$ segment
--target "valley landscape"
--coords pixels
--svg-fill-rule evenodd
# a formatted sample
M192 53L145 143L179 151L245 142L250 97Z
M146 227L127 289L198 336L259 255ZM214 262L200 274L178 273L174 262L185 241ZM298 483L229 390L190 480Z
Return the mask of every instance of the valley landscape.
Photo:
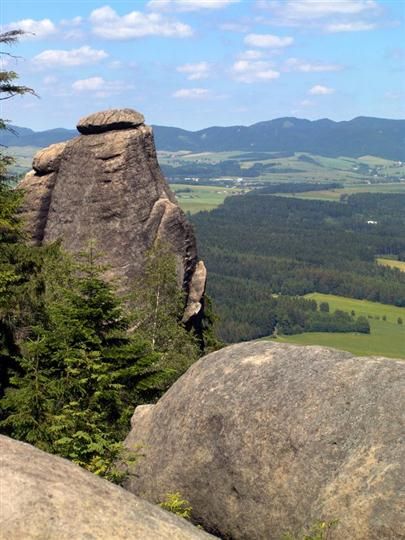
M405 325L397 323L398 319L405 321L405 295L401 291L405 285L405 231L403 219L405 204L405 166L400 149L394 154L395 160L386 159L384 147L375 152L380 155L369 155L375 142L363 140L366 155L354 158L346 156L328 157L337 152L334 138L325 147L325 156L300 152L301 142L291 151L291 143L270 141L270 146L279 147L275 152L236 150L226 152L203 151L203 142L197 152L175 147L173 151L166 149L175 144L184 145L175 128L165 128L163 138L158 127L154 129L155 138L164 147L157 151L159 163L182 209L191 216L209 273L216 278L209 281L208 290L220 319L218 330L220 338L227 342L263 337L277 327L277 316L265 307L264 299L276 295L299 295L334 294L339 287L335 282L327 285L309 281L311 254L306 262L305 253L298 255L295 245L297 233L293 215L295 208L299 220L313 219L312 212L332 214L312 225L317 229L300 240L303 251L310 252L313 248L313 235L319 235L319 227L327 228L324 241L325 259L318 253L316 263L327 272L345 268L347 273L346 280L362 280L366 274L374 274L372 292L342 287L341 302L331 301L330 311L354 312L369 319L369 333L303 332L303 327L293 336L277 336L280 340L294 343L327 345L363 355L374 354L405 358ZM304 263L294 271L306 285L288 288L286 274L274 284L274 276L281 257L285 262L292 254ZM9 151L16 159L14 174L24 171L38 148L34 146L10 146ZM377 282L388 282L393 294L389 295L388 304L369 304L369 309L356 308L356 298L371 300L379 298ZM376 131L405 129L405 122L395 122L390 125L386 120L368 119ZM210 234L211 222L223 214L221 208L226 198L236 196L232 206L226 205L226 233L221 233L223 216ZM353 245L345 247L333 263L327 262L329 245L337 250L337 234L342 235L342 241ZM277 232L284 245L275 248L272 212L277 212L279 220L287 225ZM60 130L50 130L46 135L33 132L29 135L32 142L46 138L52 143L58 142ZM232 248L232 266L223 266L227 251L232 244L232 230L235 226L236 243ZM252 197L262 197L265 202L256 209L241 210ZM269 197L284 197L302 200L298 207ZM356 136L356 120L351 131L345 122L346 143ZM291 126L302 122L292 118L267 123ZM334 230L333 223L340 207L342 224ZM386 310L391 311L388 321L377 323L375 317L387 316ZM252 287L257 289L260 302L248 292ZM341 226L347 227L349 217L351 233L342 234ZM256 216L263 211L263 220L258 224L251 216ZM235 147L244 147L237 137L231 141ZM289 314L292 319L288 333L294 333L294 315ZM354 210L352 218L346 215L348 203ZM323 135L311 126L313 136L319 138ZM239 320L238 307L243 307L244 316ZM258 319L257 311L261 314L261 323L251 322ZM365 254L365 241L372 242ZM24 129L16 127L16 133L25 133ZM353 295L354 305L346 295ZM12 138L20 142L20 135Z
M0 14L0 442L0 540L112 540L186 540L216 538L223 540L398 540L405 537L403 412L405 407L405 213L404 6L394 0L146 0L111 2L5 2Z

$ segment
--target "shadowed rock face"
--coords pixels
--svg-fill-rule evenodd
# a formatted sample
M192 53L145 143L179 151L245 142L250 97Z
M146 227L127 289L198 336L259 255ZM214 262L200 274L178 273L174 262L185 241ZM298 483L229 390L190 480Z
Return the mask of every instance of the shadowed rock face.
M93 239L110 269L109 275L118 279L121 289L126 290L142 269L145 253L159 239L171 245L177 261L179 283L188 294L192 285L193 296L186 308L186 313L194 317L201 315L201 303L205 286L206 272L202 261L198 262L196 242L192 229L163 176L158 165L153 137L152 129L144 124L142 114L129 109L96 113L79 121L78 128L83 134L68 142L53 145L39 152L34 158L32 171L26 175L19 186L25 190L25 201L22 212L29 233L35 243L40 244L61 238L65 248L73 252L83 250ZM198 279L193 275L198 266ZM190 317L185 315L187 322Z
M0 435L1 475L0 528L0 540L73 540L77 539L100 540L201 540L214 538L179 518L130 494L117 486L99 478L64 459L43 452L27 444L16 441Z
M296 533L320 519L340 521L327 538L337 540L396 540L405 537L405 504L403 486L405 475L404 427L405 391L405 362L390 359L355 357L348 353L317 347L303 347L265 342L251 342L228 347L201 359L189 369L155 405L141 406L136 409L132 421L132 429L125 443L130 448L142 443L145 457L137 463L136 475L126 483L129 490L151 501L158 501L168 489L180 491L191 504L195 518L208 530L215 532L222 538L237 540L279 540L288 529Z

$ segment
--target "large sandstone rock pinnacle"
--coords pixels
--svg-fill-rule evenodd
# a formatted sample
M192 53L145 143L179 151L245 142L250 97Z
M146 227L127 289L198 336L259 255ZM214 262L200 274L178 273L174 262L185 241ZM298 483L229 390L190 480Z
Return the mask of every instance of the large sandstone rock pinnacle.
M141 445L145 457L137 463L136 475L128 481L127 488L150 501L157 502L168 489L180 491L192 506L194 518L208 530L225 539L240 540L280 540L283 533L289 530L297 534L318 520L340 520L329 532L328 540L397 540L405 538L405 498L404 494L405 462L404 435L405 385L405 361L382 358L356 357L350 354L321 347L303 347L265 342L253 342L230 346L202 358L187 371L156 404L137 407L132 420L132 429L125 443L130 448Z
M177 259L179 285L183 287L187 295L187 304L184 317L186 322L201 315L206 276L206 272L203 262L198 260L195 238L192 229L163 176L159 167L151 128L145 125L143 115L131 109L98 112L80 120L77 127L81 135L65 143L55 144L38 152L33 161L33 170L26 175L19 185L25 192L25 203L21 211L28 231L34 243L40 244L61 239L65 248L73 252L84 250L92 239L103 254L104 261L110 269L108 276L116 278L122 290L126 290L142 269L145 254L158 239L170 245Z
M0 435L0 540L192 540L208 540L213 537L194 527L186 521L130 494L121 488L86 471L66 460L43 452L26 443L19 442Z

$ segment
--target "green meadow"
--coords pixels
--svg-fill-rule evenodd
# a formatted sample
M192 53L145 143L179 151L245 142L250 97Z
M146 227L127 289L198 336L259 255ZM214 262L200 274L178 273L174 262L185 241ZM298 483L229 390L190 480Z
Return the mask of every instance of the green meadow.
M404 272L405 272L405 261L400 261L392 259L384 258L385 257L380 257L376 259L377 263L384 266L388 266L392 268L396 268Z
M370 322L371 334L341 333L307 333L290 336L279 336L277 341L295 344L308 345L320 345L348 351L358 355L378 355L405 359L405 308L368 301L317 293L312 293L305 296L320 302L328 302L331 311L338 309L348 312L354 311L357 316L366 316ZM398 318L402 318L403 324L398 324Z
M239 188L216 186L204 186L176 184L170 184L182 209L186 212L194 213L205 210L211 210L222 204L225 198L229 196L245 193L250 190L247 188ZM298 197L303 199L339 201L342 194L350 195L356 193L405 193L405 182L401 183L378 184L372 185L354 185L350 187L340 189L315 191L292 194L288 194L282 193L277 195L289 197ZM405 270L405 263L383 259L378 259L379 264L385 264L397 267Z
M229 196L239 195L248 191L247 189L243 189L218 186L201 186L177 184L169 184L175 194L178 202L183 211L193 214L200 211L211 210L222 204L225 198Z

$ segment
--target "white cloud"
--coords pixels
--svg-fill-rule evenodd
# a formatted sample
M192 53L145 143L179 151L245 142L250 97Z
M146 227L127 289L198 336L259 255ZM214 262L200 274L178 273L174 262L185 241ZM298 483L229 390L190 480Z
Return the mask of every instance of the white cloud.
M101 98L110 96L115 94L119 94L125 91L133 88L133 86L121 81L107 81L101 77L97 76L75 81L72 85L72 89L77 93L83 93L90 92L96 97Z
M220 9L239 2L239 0L150 0L147 4L148 9L152 10L165 11L169 10L182 12L202 10L203 9Z
M206 78L209 76L211 66L206 62L204 61L199 63L193 64L187 64L177 67L177 72L188 74L187 78L190 80L198 80Z
M329 33L350 32L363 31L367 31L375 29L378 26L374 23L369 23L358 21L357 22L339 23L328 24L324 28L325 31Z
M242 60L256 60L262 58L264 54L262 51L254 50L246 50L238 55L238 58Z
M84 20L82 17L78 16L71 19L64 19L59 22L62 33L61 36L66 40L80 40L85 38L85 33L82 29L83 24Z
M83 18L79 16L78 16L71 19L64 19L60 21L61 26L63 26L76 27L81 25L83 21Z
M374 0L305 0L271 1L262 1L259 2L259 7L270 9L276 14L286 19L294 20L305 19L320 19L331 16L348 16L366 13L375 12L379 10L378 3Z
M311 95L328 95L334 93L335 91L334 89L326 86L320 85L315 85L307 92Z
M272 69L270 63L265 61L253 61L241 59L236 61L233 65L231 71L234 79L240 82L248 83L261 82L267 82L279 78L280 74L279 72Z
M290 58L285 62L284 69L286 71L295 71L307 73L314 72L334 72L342 70L343 66L339 64L333 64L313 63L302 60L295 58Z
M245 43L250 46L262 48L282 48L288 46L292 44L294 40L292 37L281 37L269 34L248 34L244 39Z
M2 28L2 32L19 29L28 33L21 39L38 39L45 38L56 33L57 29L54 23L49 19L36 20L30 19L23 19L18 21L8 24Z
M74 28L73 28L63 33L62 37L67 41L72 40L79 41L77 40L82 40L86 38L86 34L82 30Z
M96 50L88 46L84 46L80 48L69 50L46 50L34 57L33 62L42 67L66 67L95 64L109 56L104 50Z
M93 91L102 89L105 83L104 79L100 77L92 77L87 79L79 80L75 81L72 85L73 90L80 92L87 91Z
M377 17L380 19L384 12L381 4L375 0L257 0L257 6L270 11L272 15L272 24L292 26L303 26L307 28L313 27L318 28L329 33L334 32L341 32L371 30L377 27Z
M189 89L180 89L176 91L172 94L172 97L186 99L203 99L207 98L211 96L211 91L205 88L191 88Z
M93 26L92 30L94 34L105 39L118 40L124 40L137 38L154 35L168 37L177 37L182 38L191 36L193 33L192 29L189 25L176 21L165 19L161 14L155 13L146 14L138 11L133 11L123 16L119 16L116 11L109 6L105 6L92 11L90 15L90 20Z

